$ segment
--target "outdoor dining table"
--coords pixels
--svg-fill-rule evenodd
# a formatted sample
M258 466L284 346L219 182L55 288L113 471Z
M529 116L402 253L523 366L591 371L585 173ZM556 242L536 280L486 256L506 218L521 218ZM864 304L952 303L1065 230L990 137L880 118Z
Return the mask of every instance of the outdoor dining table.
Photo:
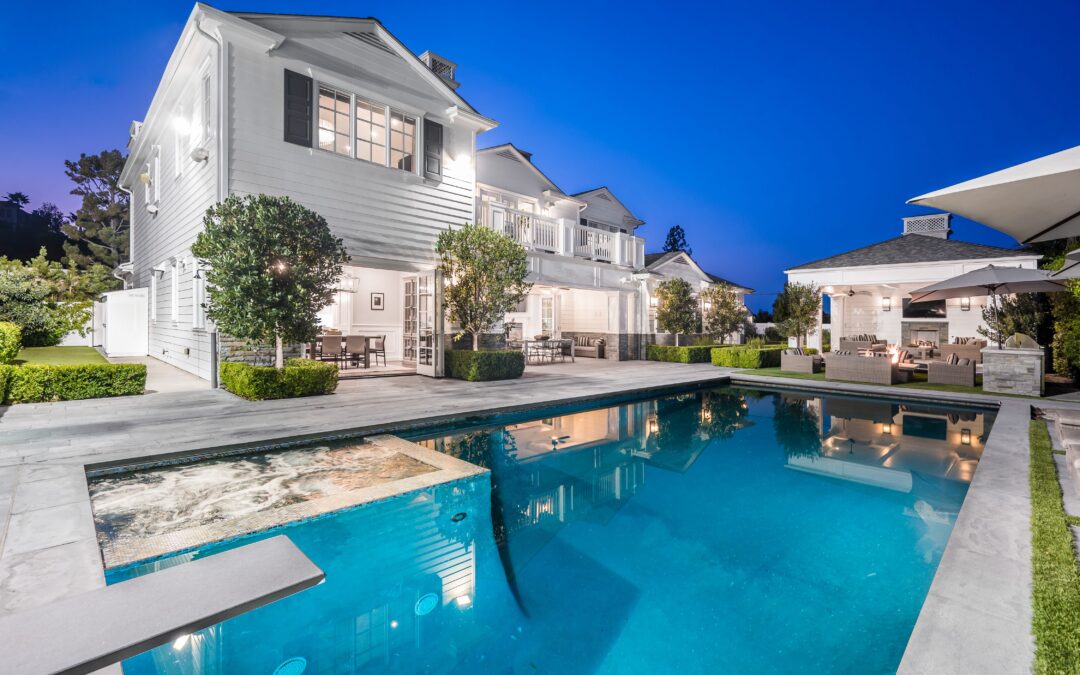
M571 360L574 361L573 344L569 341L554 339L547 340L519 340L520 346L525 355L527 363L536 365L555 362L556 357L565 362L564 345L569 342ZM519 343L515 342L514 347Z
M345 351L346 335L318 335L315 342L308 344L308 352L311 357L321 357L321 351L317 349L320 341L324 342L336 338L340 338L342 347L342 362L346 364L349 360L348 355ZM378 339L379 336L363 336L365 339L365 343L363 363L362 367L366 369L370 367L371 344L371 340Z

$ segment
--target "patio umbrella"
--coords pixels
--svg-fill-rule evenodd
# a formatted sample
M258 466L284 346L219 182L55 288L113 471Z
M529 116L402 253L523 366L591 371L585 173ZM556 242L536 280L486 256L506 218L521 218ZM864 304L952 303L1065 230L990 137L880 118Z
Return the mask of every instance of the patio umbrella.
M1067 253L1065 263L1062 269L1052 274L1050 277L1056 280L1080 279L1080 249Z
M1047 241L1080 235L1080 145L1073 148L1043 157L911 199L908 203L939 208L969 218L1006 233L1022 243Z
M1051 279L1046 272L1034 269L1014 267L1000 267L989 265L984 267L911 292L912 302L921 302L942 300L979 295L990 295L996 312L996 296L1021 293L1050 292L1065 290L1066 286L1064 280ZM999 333L998 347L1001 348L1001 337Z

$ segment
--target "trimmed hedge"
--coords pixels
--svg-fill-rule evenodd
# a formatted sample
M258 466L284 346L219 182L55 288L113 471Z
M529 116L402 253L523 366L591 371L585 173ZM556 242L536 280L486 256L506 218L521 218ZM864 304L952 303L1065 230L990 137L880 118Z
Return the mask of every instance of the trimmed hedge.
M142 394L145 388L146 366L142 364L93 364L71 365L43 365L31 364L22 366L0 366L0 399L5 403L27 403L85 399Z
M335 364L307 359L293 358L287 360L282 370L271 366L255 366L244 363L221 363L220 368L220 382L226 390L236 395L249 400L266 400L330 394L335 391L338 383L338 368Z
M460 350L448 350L446 354L445 368L446 376L469 381L484 381L514 379L521 377L525 367L524 353L519 350L488 350L482 351Z
M0 322L0 364L12 364L19 352L21 347L21 330L18 325L10 322Z
M712 362L714 366L748 369L779 367L781 354L788 347L781 345L757 348L738 346L714 349L712 353Z
M694 346L647 345L646 358L651 361L684 363L706 363L710 361L714 345Z

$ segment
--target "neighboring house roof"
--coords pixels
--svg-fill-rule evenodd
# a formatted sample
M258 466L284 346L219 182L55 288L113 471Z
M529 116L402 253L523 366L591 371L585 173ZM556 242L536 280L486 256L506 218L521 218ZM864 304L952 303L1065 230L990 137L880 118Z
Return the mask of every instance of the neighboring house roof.
M907 234L888 240L792 267L788 271L918 263L1020 257L1039 258L1039 255L1017 250L917 234Z
M662 275L657 269L667 263L677 258L684 257L689 264L712 282L718 284L722 283L727 284L735 288L743 290L751 294L755 290L742 284L736 283L703 270L690 255L683 251L669 252L648 253L644 254L645 269L651 272Z

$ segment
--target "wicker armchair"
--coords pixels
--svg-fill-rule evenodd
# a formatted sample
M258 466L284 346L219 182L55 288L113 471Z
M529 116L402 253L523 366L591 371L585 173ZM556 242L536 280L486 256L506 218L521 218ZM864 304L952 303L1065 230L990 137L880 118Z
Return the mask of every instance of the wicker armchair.
M833 353L827 356L825 363L826 380L839 380L884 385L890 385L908 381L909 374L900 370L897 364L887 357L866 357L854 355L842 355Z
M784 350L781 356L781 362L780 367L781 371L800 373L812 374L821 372L823 362L821 357L817 355L803 355L791 353L791 350Z
M962 365L958 364L954 365L943 361L932 361L928 367L928 382L934 384L957 385L971 387L975 386L976 365L974 361L970 361Z

